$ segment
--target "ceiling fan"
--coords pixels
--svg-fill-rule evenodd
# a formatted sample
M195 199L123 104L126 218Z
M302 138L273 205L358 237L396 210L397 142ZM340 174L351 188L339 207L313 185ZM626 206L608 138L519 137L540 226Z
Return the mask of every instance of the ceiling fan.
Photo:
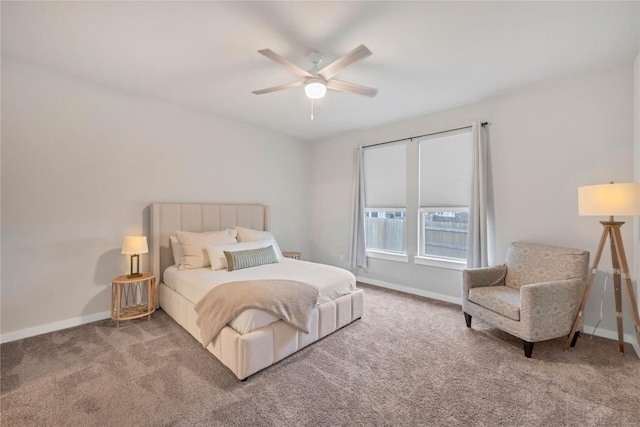
M295 74L303 78L304 80L272 87L252 92L257 95L264 94L282 90L296 88L304 86L307 97L314 99L319 99L325 96L327 88L339 91L353 93L373 97L378 93L378 89L363 86L334 79L336 75L355 62L362 60L371 55L372 53L366 46L360 45L345 55L326 66L318 70L318 65L322 59L318 52L313 52L310 56L313 66L311 70L307 71L278 54L269 49L264 49L257 51L261 54L279 63Z

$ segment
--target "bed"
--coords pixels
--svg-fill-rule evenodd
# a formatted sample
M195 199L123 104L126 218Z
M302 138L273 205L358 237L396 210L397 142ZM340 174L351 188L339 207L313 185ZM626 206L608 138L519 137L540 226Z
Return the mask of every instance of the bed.
M280 320L270 319L268 313L254 313L241 319L239 315L230 325L225 326L206 348L241 380L277 362L361 317L363 313L363 291L355 288L355 277L345 270L297 260L285 259L278 263L294 272L297 280L319 274L314 268L327 270L331 285L320 290L318 305L313 309L309 325L309 333L304 333ZM179 324L201 343L200 331L196 323L197 315L193 307L203 292L202 281L212 280L223 281L225 272L231 280L237 280L233 273L240 273L242 279L273 275L275 266L263 266L231 272L213 271L209 268L192 270L176 283L177 272L170 243L170 236L177 231L204 232L244 227L249 229L269 231L269 206L259 205L205 204L191 203L153 203L150 208L151 245L150 250L152 269L157 279L157 294L160 307ZM340 274L346 274L342 279L354 282L339 285Z

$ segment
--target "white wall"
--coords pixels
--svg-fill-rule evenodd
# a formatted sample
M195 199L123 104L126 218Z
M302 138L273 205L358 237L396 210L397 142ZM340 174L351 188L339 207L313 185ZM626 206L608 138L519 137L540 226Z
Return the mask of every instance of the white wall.
M579 217L577 213L577 188L582 185L632 181L634 173L633 148L633 70L631 66L588 75L575 75L549 80L491 99L337 137L312 146L313 169L312 186L312 258L317 261L346 267L348 261L354 147L464 126L475 120L488 121L489 146L493 188L495 241L491 249L499 263L504 259L508 245L513 241L528 241L584 248L594 254L602 229L596 217ZM461 292L461 272L447 269L370 258L368 269L356 272L364 280L387 282L423 294L435 294L442 299L459 300ZM594 326L599 316L599 296L603 285L600 280L594 286L586 313L586 323ZM612 331L616 329L611 285L605 299L605 317L600 327ZM633 226L623 227L624 241L632 242ZM626 331L631 331L628 312L625 308ZM628 250L630 260L638 257L631 246ZM611 259L607 251L603 259Z
M271 206L272 228L283 250L300 250L305 258L309 254L308 209L310 150L307 144L242 124L160 101L120 92L19 62L2 58L2 247L1 330L4 339L45 331L103 317L110 307L110 280L128 271L128 257L120 254L122 236L130 234L148 234L148 205L155 201L264 203ZM144 254L141 265L147 266L148 258Z

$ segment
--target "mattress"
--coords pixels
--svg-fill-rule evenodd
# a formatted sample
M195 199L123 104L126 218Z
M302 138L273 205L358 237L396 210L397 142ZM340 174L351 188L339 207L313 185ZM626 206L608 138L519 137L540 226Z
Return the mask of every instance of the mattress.
M276 263L238 270L230 272L226 270L213 270L207 268L180 270L174 265L167 268L164 273L163 283L190 301L195 304L212 288L223 283L248 280L277 279L295 280L311 284L319 290L318 304L322 304L348 294L355 290L355 276L349 271L332 266L285 258ZM248 309L238 316L228 325L241 334L245 334L280 320L271 314L257 309Z

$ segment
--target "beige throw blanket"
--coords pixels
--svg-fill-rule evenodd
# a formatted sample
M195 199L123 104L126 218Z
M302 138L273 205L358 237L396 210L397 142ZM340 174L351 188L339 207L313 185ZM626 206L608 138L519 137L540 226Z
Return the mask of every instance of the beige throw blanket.
M210 290L194 307L198 316L196 322L200 330L202 343L205 348L227 324L243 311L251 308L262 310L280 318L286 323L305 333L309 333L309 323L312 312L316 305L319 294L318 288L306 283L289 280L253 280L224 283Z

